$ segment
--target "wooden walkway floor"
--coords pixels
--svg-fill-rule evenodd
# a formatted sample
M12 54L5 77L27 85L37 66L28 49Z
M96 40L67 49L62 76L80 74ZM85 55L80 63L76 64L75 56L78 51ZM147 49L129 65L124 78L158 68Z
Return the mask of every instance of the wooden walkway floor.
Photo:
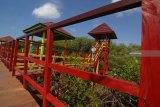
M22 85L16 78L11 76L11 72L9 72L5 66L4 66L2 62L0 62L0 107L39 107L39 105L37 103L33 98L28 91L24 89Z

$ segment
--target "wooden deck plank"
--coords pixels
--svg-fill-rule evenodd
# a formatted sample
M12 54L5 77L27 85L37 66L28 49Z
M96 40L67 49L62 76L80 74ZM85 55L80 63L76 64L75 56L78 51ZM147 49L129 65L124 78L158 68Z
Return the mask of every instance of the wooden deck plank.
M39 107L38 103L37 103L27 90L24 89L22 85L16 78L11 76L11 74L3 64L4 63L0 62L0 107Z

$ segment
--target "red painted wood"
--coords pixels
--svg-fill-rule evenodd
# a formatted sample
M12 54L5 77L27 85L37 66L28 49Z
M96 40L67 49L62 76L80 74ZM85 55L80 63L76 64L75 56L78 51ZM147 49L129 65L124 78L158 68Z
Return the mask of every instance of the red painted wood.
M52 104L57 107L66 107L66 105L64 104L51 94L49 94L51 93L47 94L47 100Z
M26 79L35 89L37 89L43 96L43 107L48 107L49 103L50 102L56 106L66 106L56 98L51 95L49 90L50 88L50 68L52 68L61 72L62 72L81 78L85 80L92 81L94 82L110 88L116 89L122 92L124 92L132 95L137 96L139 95L139 87L137 84L122 80L113 78L107 76L103 76L96 74L91 73L80 70L69 68L55 64L51 64L52 60L52 54L53 38L53 34L50 28L53 28L51 29L57 28L61 26L65 26L77 23L95 18L106 15L124 10L129 9L140 6L142 1L138 0L128 0L128 2L125 0L119 2L88 12L71 18L60 22L47 28L41 29L26 35L24 36L29 36L33 34L39 33L45 30L47 30L47 39L46 52L46 56L45 61L41 61L37 59L32 58L28 58L26 54L23 56L17 55L18 49L18 40L16 40L14 53L13 70L13 75L15 74L15 70L19 72L23 77L25 82ZM158 63L153 66L156 67L152 69L157 73L159 69L157 65L159 64L159 59L158 58L153 60L153 58L142 58L142 62L143 66L141 68L141 87L142 87L140 92L140 102L139 106L141 106L146 102L148 102L144 104L152 104L152 103L156 105L158 102L158 95L160 95L154 92L159 92L154 88L159 88L156 83L154 85L153 80L159 80L156 75L155 77L155 73L151 72L151 67L147 67L155 61L157 61ZM39 86L39 85L28 76L26 75L26 71L23 73L21 69L16 68L17 56L19 56L23 58L27 61L31 61L42 65L45 67L44 74L44 86L43 88ZM148 38L144 37L143 35L143 43L142 47L144 50L151 46L151 49L158 44L156 40L152 38L152 41L156 43L150 43L149 39L147 39L152 36L150 32ZM5 64L7 62L5 58L6 54L5 53L7 48L4 48L3 55L3 60ZM153 86L155 91L151 93L151 87L149 86ZM146 22L152 25L154 23L150 23L151 18L146 20L150 22ZM152 33L154 30L154 25L152 28ZM157 22L158 23L159 22L155 21L156 17L153 22ZM152 76L150 81L149 76ZM150 83L146 83L147 80ZM156 39L157 36L154 35ZM144 90L145 88L149 90ZM145 28L149 28L148 26ZM144 101L144 97L145 95L145 99ZM150 97L154 97L153 99ZM153 6L154 8L154 5L150 5ZM149 10L151 11L155 10L153 9L154 10ZM154 13L158 12L156 11L157 12L152 12ZM159 26L156 27L159 28ZM5 44L4 47L6 47ZM155 48L158 49L160 48ZM147 70L147 75L146 73ZM26 65L25 68L26 69Z
M10 56L10 60L9 67L9 71L11 71L12 67L13 58L14 46L14 42L16 41L12 41L11 44L10 49L11 47Z
M15 42L15 46L14 53L13 58L14 56L13 61L12 74L12 76L15 76L15 69L14 69L16 65L17 61L18 48L18 44L19 40L17 39Z
M12 41L12 48L11 46L12 50L11 48L11 53L10 66L10 73L12 71L13 59L14 52L15 46L15 41L16 40Z
M15 66L15 70L20 73L23 77L24 78L35 88L38 92L44 96L44 92L45 92L44 88L43 88L38 84L34 81L28 76L23 73L23 71L16 67ZM47 93L46 98L47 100L55 106L58 107L66 107L62 102L55 97L53 96L49 93Z
M45 66L45 61L39 60L38 59L30 58L29 57L23 57L25 59L29 61L36 63L36 64L39 64L43 66ZM22 56L21 56L22 57Z
M29 37L27 35L25 38L25 53L24 51L25 57L28 57L29 49ZM28 60L24 60L24 75L27 75L28 65ZM23 78L23 84L24 88L27 88L27 80L26 82L25 78Z
M28 76L23 73L23 71L16 67L14 69L23 76L23 78L29 82L37 91L43 95L44 91L42 87L33 80Z
M52 54L53 40L53 33L50 28L49 30L48 28L47 33L47 37L46 46L45 61L44 76L44 88L43 103L43 107L48 107L49 105L49 101L47 99L47 94L51 93L50 92L50 82L51 70L48 65L50 63L52 63Z
M139 103L139 107L160 107L160 66L160 0L142 0L142 41L142 49L141 68L140 87ZM154 56L154 54L156 54L159 56ZM148 54L147 56L145 55Z
M116 89L122 92L130 94L134 96L138 96L139 92L139 86L135 83L130 82L123 80L118 79L106 76L102 76L94 73L86 72L85 71L76 69L70 68L56 64L49 64L49 66L55 70L57 70L61 72L66 73L70 75L75 76L81 78L85 80L92 81L94 82L110 88Z

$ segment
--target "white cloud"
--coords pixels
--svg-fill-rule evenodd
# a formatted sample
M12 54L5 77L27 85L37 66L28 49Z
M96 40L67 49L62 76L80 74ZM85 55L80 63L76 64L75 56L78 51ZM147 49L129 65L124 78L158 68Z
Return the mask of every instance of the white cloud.
M39 7L34 9L32 13L32 14L38 18L51 19L55 19L60 17L61 15L61 13L60 13L58 5L57 5L53 3L47 3L43 4L43 5Z
M112 0L112 3L117 2L122 0Z
M128 10L122 12L116 13L116 16L119 17L123 17L125 15L130 15L136 12L141 12L141 8L139 7L140 8L136 8ZM114 3L120 1L122 0L112 0L111 3Z

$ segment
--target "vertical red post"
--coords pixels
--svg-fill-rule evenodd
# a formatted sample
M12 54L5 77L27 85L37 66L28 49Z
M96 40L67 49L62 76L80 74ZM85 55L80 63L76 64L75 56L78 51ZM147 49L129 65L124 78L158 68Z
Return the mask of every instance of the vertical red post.
M5 48L4 59L5 65L6 67L6 63L7 53L7 44L5 42Z
M39 50L40 44L38 44L37 47L37 53L35 54L39 55Z
M2 60L3 55L3 45L1 41L1 52L0 50L1 56L1 62L3 59Z
M19 41L20 40L16 39L15 44L14 53L13 58L14 56L13 61L12 74L12 76L15 76L15 68L17 61L18 48Z
M140 87L139 103L139 107L159 107L160 105L160 64L160 10L160 0L142 0L142 55L141 62Z
M6 60L7 64L7 68L9 68L9 55L10 49L9 51L10 43L7 43L7 56Z
M4 48L3 44L1 44L1 62L3 59L3 52Z
M3 62L6 66L5 60L6 54L6 44L5 42L4 47L3 58Z
M27 35L25 38L25 48L24 52L25 58L28 57L29 49L29 37ZM28 65L28 60L24 59L24 75L27 75ZM26 90L27 86L27 82L23 76L23 86Z
M10 43L7 43L7 51L6 55L7 53L6 61L7 65L6 63L7 67L8 68L9 68L8 64L9 66L9 54L10 50L9 52Z
M1 61L1 56L2 48L2 44L0 40L0 59Z
M47 29L47 38L46 45L46 49L45 58L46 56L45 61L44 76L44 88L43 103L43 107L49 107L49 102L47 100L47 94L50 93L50 82L51 70L48 65L50 64L48 63L52 63L52 54L53 40L53 36L54 36L52 31L50 30L52 29Z
M5 50L5 65L7 68L7 59L8 57L7 52L8 48L7 50L8 46L8 42L7 44L6 42L5 47L6 45Z
M5 45L3 43L3 48L2 57L2 61L4 64L3 60L4 62L4 55L5 49Z
M106 41L106 45L104 51L104 62L103 75L105 75L108 70L108 62L109 58L108 60L109 56L109 50L110 40L107 36Z
M10 58L10 62L9 71L13 70L12 69L12 64L13 66L12 62L13 64L13 59L14 49L15 41L12 41L11 46L11 51Z
M10 57L10 52L11 52L10 48L11 44L10 46L11 42L10 42L8 43L7 44L7 68L9 69Z

